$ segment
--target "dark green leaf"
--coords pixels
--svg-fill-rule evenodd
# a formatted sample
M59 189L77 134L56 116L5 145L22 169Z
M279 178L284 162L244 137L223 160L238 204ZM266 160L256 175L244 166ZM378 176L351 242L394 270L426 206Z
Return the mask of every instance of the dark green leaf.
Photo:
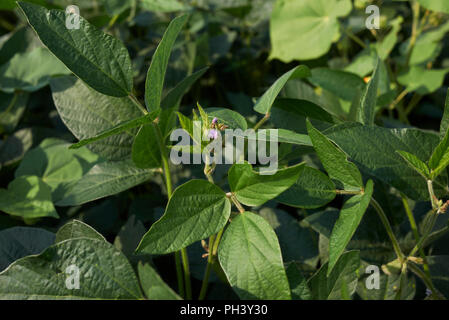
M336 194L335 184L325 174L318 170L310 167L304 166L297 181L291 187L276 198L277 201L290 206L310 209L322 207L334 199Z
M354 196L345 202L340 212L339 217L334 226L329 241L329 262L327 274L329 276L336 265L338 260L343 253L346 247L356 231L369 205L373 191L373 183L371 179L367 183L363 194Z
M314 147L325 169L331 178L340 181L343 185L345 189L352 189L360 190L363 186L362 178L357 166L353 163L348 161L348 156L336 145L320 132L308 121L307 124L308 132Z
M19 2L20 7L28 19L30 24L46 47L76 75L94 89L104 94L117 97L128 96L133 87L133 82L131 61L126 47L118 40L110 35L104 33L80 16L80 29L67 29L66 24L66 13L61 10L48 10L40 6L23 2Z

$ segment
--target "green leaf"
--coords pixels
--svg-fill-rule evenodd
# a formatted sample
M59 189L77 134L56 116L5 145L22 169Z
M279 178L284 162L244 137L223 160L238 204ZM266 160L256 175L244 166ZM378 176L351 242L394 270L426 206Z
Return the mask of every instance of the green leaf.
M141 286L146 296L150 300L182 300L162 279L154 269L148 264L138 263L137 270L140 281Z
M142 9L151 11L156 12L168 12L185 11L189 9L189 6L177 0L137 0Z
M176 18L171 21L166 31L153 56L147 75L145 87L145 101L147 109L150 111L158 110L160 107L161 98L164 84L165 75L169 59L173 46L178 35L188 19L188 15L184 15Z
M149 124L141 127L134 141L132 149L132 159L134 164L139 168L145 169L150 168L154 168L161 167L161 155L156 132L155 124Z
M242 129L243 131L247 130L247 123L244 117L237 112L230 109L224 108L207 108L203 110L207 113L210 122L212 122L213 118L217 118L219 123L225 124L231 129Z
M417 0L421 5L427 9L438 12L446 13L449 14L449 3L445 0Z
M201 69L190 75L185 78L180 82L172 89L168 92L166 96L162 99L161 106L162 109L166 109L174 107L177 110L181 101L182 97L189 91L191 87L197 80L201 78L208 69L208 66Z
M39 146L26 153L15 173L15 177L35 175L41 178L52 190L52 198L53 202L57 202L63 198L74 184L97 163L99 159L97 155L84 148L77 150L69 150L70 143L54 138L48 138L41 142Z
M430 176L432 180L436 178L449 164L449 130L448 130L442 140L434 150L428 162L428 166L430 170Z
M136 168L130 161L121 161L117 162L104 162L96 165L85 175L66 193L64 198L56 203L59 206L73 206L82 204L116 194L138 185L150 179L154 172L153 170L145 170Z
M354 196L345 202L340 212L339 217L334 226L329 241L329 261L327 275L329 276L336 265L339 258L340 258L346 247L356 231L369 205L373 191L373 183L370 179L367 183L363 194Z
M397 189L407 195L409 199L428 201L428 195L427 184L420 174L410 167L396 151L401 150L414 154L420 159L429 159L434 149L440 141L438 135L431 132L414 129L392 129L377 127L362 126L359 124L337 126L325 133L329 138L340 146L363 171L366 175L375 177L381 181ZM436 194L441 194L445 193L440 186L447 186L447 181L442 178L434 185Z
M442 40L447 32L449 31L449 22L446 22L438 27L429 31L421 33L421 34L417 39L412 51L410 58L410 65L414 65L425 64L436 59L443 49L443 45Z
M38 254L48 247L52 245L56 236L52 233L43 229L27 227L14 227L0 231L0 271L2 271L12 263L20 258L31 255Z
M13 216L21 217L24 219L33 219L47 217L60 218L53 205L50 187L46 184L37 176L27 176L25 177L20 177L15 179L8 185L8 189L0 189L0 210Z
M300 225L299 221L286 212L278 209L273 209L265 207L259 211L259 215L267 221L274 230L277 236L281 250L282 256L284 262L294 261L315 267L318 261L318 249L314 235L308 228L305 228Z
M83 238L62 241L50 247L39 255L26 257L17 261L0 274L0 299L38 299L42 300L59 299L143 299L143 296L137 278L131 266L122 253L105 241ZM67 268L73 265L79 269L79 289L75 290L68 288L66 284L75 273ZM45 283L50 285L42 285Z
M10 60L0 68L0 90L5 92L12 93L17 90L32 92L40 89L49 84L49 80L53 77L59 75L65 75L70 74L70 71L45 48L40 47L28 52L18 53Z
M376 104L377 99L377 95L379 84L380 60L378 60L373 74L371 79L367 85L365 90L362 95L361 103L361 107L357 115L359 122L366 125L374 125Z
M449 280L447 276L447 272L449 265L449 255L433 255L433 256L427 256L430 272L432 276L432 281L437 289L447 297L449 296Z
M70 146L70 149L76 149L111 136L116 135L129 130L152 122L156 118L160 111L155 111L148 114L135 119L129 120L121 123L117 125L112 128L106 130L93 137L86 139L84 139Z
M44 45L76 75L94 89L101 93L116 97L127 96L131 92L133 85L132 64L127 49L120 41L96 28L80 16L80 29L68 29L65 23L67 14L60 10L48 10L43 7L19 1L19 6L26 16L30 24L36 32Z
M55 244L60 243L66 240L74 239L79 238L87 238L96 240L107 241L104 237L89 225L81 221L77 220L72 220L64 225L57 231L56 235Z
M144 234L146 233L146 229L142 222L138 218L137 220L135 215L131 215L128 219L126 223L122 227L114 240L114 246L123 252L128 258L132 263L139 258L134 254L135 250Z
M337 18L347 16L352 11L352 4L350 0L306 0L300 1L282 0L278 0L275 4L271 17L270 24L270 35L272 47L271 58L277 58L285 62L289 62L293 60L308 60L317 58L328 52L333 42L337 41L340 37L340 26Z
M343 254L338 261L330 275L327 275L328 263L326 263L309 279L308 284L312 292L313 299L320 300L337 300L346 298L347 299L355 292L358 278L357 273L360 264L359 251L350 251Z
M387 59L391 52L394 48L398 40L398 33L400 32L403 21L404 20L402 16L400 16L388 23L392 27L390 31L381 41L377 42L375 46L380 60L385 61L383 60Z
M293 262L288 265L286 272L290 286L291 290L292 300L311 300L312 297L310 289L308 288L307 281L302 274L296 263Z
M276 98L286 83L291 79L301 78L305 78L310 76L310 71L307 66L300 65L287 72L277 79L273 85L269 88L257 102L254 108L255 111L262 114L268 114Z
M54 102L57 110L61 118L64 123L77 139L81 140L95 136L128 120L139 118L143 115L142 111L127 97L123 98L117 98L101 94L93 90L74 77L66 77L56 79L51 81L51 86ZM132 148L132 144L137 133L137 129L132 129L91 144L87 147L94 152L110 160L122 160L130 157Z
M424 68L420 66L413 66L404 73L403 73L398 76L398 81L401 85L406 86L406 89L410 92L415 91L419 94L424 95L429 94L435 91L441 87L444 81L445 76L449 72L449 68L442 69L438 70L431 70Z
M429 179L430 177L430 170L425 162L421 161L419 158L412 154L405 151L398 150L397 153L405 160L408 165L422 175L425 179Z
M440 134L441 136L445 136L449 128L449 91L448 89L445 102L444 113L441 121L440 128Z
M258 206L263 204L269 200L273 199L292 186L297 181L303 166L303 163L283 169L279 169L274 174L268 175L264 175L254 171L250 163L244 163L242 164L234 164L228 172L228 179L231 190L242 204L250 206Z
M335 70L326 68L316 68L311 71L311 76L309 79L311 83L324 89L327 90L335 95L340 98L347 101L352 101L359 96L360 93L365 89L366 85L362 78L355 74L348 72L339 70Z
M231 205L225 194L219 187L205 180L192 180L177 188L174 192L168 203L164 214L161 219L154 223L150 229L142 239L136 251L138 253L164 254L177 251L195 242L206 238L220 231L225 225L230 215L231 209Z
M132 0L101 0L108 14L111 16L119 15L124 11L128 9L132 6L134 1Z
M271 112L270 120L276 128L280 128L290 130L299 133L307 133L305 120L307 117L314 120L317 123L324 129L330 126L341 122L338 118L330 114L322 108L314 103L306 100L283 98L278 98L274 103Z
M281 251L279 245L276 235L268 223L262 217L250 212L245 212L232 219L229 226L224 233L218 249L218 256L220 264L223 269L230 284L239 297L244 300L250 299L273 300L286 300L291 299L290 288L282 261Z
M7 94L0 91L0 132L5 132L10 133L14 131L18 124L22 116L25 111L29 98L29 93L21 93L17 92L13 94Z
M282 203L290 206L311 209L322 207L333 200L336 195L336 190L335 185L329 177L320 171L316 169L306 166L304 166L297 181L287 190L278 196L275 200Z
M309 135L317 154L321 161L330 178L335 179L341 182L345 189L354 189L359 190L364 187L361 175L357 167L354 163L348 161L347 155L336 145L319 131L313 127L309 120L307 122L307 126Z

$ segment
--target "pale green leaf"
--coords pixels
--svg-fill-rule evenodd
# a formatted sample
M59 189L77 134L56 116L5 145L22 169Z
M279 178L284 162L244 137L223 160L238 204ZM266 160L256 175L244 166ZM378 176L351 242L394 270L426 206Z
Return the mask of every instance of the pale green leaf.
M21 217L24 219L33 219L47 217L60 218L52 204L51 188L46 184L37 176L23 176L15 179L8 185L8 189L0 189L0 211L2 211L13 216Z
M357 113L358 121L366 125L374 125L377 96L379 84L380 60L378 60L373 74L362 95L361 103L359 112Z
M250 206L257 206L261 205L269 200L273 199L292 186L297 181L304 164L302 163L291 167L280 169L269 175L260 173L253 170L251 164L247 163L233 165L228 173L228 179L231 190L242 204Z
M54 138L48 138L41 142L39 146L26 153L15 173L15 177L35 175L41 178L52 190L52 199L55 203L62 199L70 188L86 173L97 163L99 159L97 155L85 148L74 150L69 149L70 143Z
M241 299L245 300L249 299L274 300L287 300L291 299L290 288L282 261L281 250L275 233L269 224L262 217L250 212L245 212L233 218L229 226L224 233L218 249L218 258L221 266L227 278L233 289Z
M40 47L33 50L33 51L17 54L10 60L0 68L0 90L5 92L12 93L16 90L19 90L31 92L36 91L49 84L49 81L52 77L60 75L66 75L71 73L68 69L45 48Z
M272 106L276 98L284 86L290 79L303 78L310 76L310 70L306 66L300 65L287 72L280 77L275 82L263 95L257 102L254 108L255 111L262 114L266 114L269 113Z
M449 72L449 68L442 69L438 70L433 69L429 70L420 66L412 66L409 70L403 73L398 76L398 81L401 85L405 86L409 92L415 91L419 94L423 95L431 93L435 91L442 86L445 76Z
M231 209L231 204L225 193L219 187L205 180L192 180L177 188L170 199L164 214L161 219L154 223L150 229L142 239L136 251L138 253L164 254L177 251L195 242L206 238L216 233L222 229L226 223L230 215Z
M270 24L270 35L272 47L271 57L280 59L284 62L289 62L293 60L308 60L317 58L327 53L333 42L337 41L340 37L340 26L337 18L347 16L352 11L352 4L350 0L304 0L300 1L290 0L278 0L275 4L271 17Z
M406 161L408 165L422 175L425 179L429 179L430 177L430 171L426 163L421 160L413 154L409 153L405 151L398 150L397 153Z
M427 9L438 12L446 13L449 14L449 3L445 0L417 0L421 5Z

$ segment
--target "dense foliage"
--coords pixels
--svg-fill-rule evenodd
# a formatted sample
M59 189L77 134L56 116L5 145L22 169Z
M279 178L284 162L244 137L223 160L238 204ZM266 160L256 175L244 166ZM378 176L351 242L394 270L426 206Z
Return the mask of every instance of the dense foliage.
M448 231L449 97L444 79L449 70L449 5L447 0L142 0L35 0L23 1L1 0L0 11L0 299L371 299L449 299L449 266ZM214 140L226 129L252 129L264 144L278 147L278 170L264 175L265 162L242 161L223 165L215 160L200 164L176 164L170 156L175 152L197 153L208 149L208 143L195 135L196 130ZM181 147L170 136L179 127L194 139L193 145ZM376 24L375 8L381 9L378 28L368 28L369 22ZM76 4L81 16L65 8ZM243 136L248 150L251 137Z

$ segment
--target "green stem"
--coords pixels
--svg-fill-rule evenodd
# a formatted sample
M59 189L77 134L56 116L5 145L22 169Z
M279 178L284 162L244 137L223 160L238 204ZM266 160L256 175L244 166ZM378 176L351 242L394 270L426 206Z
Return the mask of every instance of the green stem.
M245 210L233 193L228 193L227 195L231 200L237 208L240 213L244 213L245 211Z
M205 297L207 292L207 289L209 281L210 273L212 268L214 256L213 255L213 247L215 239L215 235L214 235L209 238L208 256L206 268L203 279L202 284L202 285L199 296L199 300L204 300Z
M416 1L415 0L412 4L413 17L412 28L412 32L408 49L407 56L407 66L409 65L412 52L414 47L416 43L416 41L419 35L420 30L418 24L419 26L420 12L420 4Z
M345 32L349 38L356 42L358 44L364 49L366 48L366 44L357 36L348 29L345 29Z
M170 200L173 192L172 187L171 175L168 160L167 153L167 147L165 146L163 137L160 129L158 124L153 123L153 127L156 132L158 143L161 153L163 168L166 184L168 199ZM180 250L181 254L182 263L184 271L185 293L186 298L190 300L192 296L189 264L188 257L186 248L184 248ZM177 274L179 278L179 275L179 271ZM179 280L178 278L178 284Z
M254 131L258 130L270 117L270 115L268 112L254 127Z
M339 195L359 195L363 193L362 191L356 191L340 190L335 190L335 193Z
M380 218L381 222L382 222L391 241L395 252L401 263L404 261L405 257L400 248L399 242L395 236L391 226L385 213L381 207L378 203L374 198L371 198L371 204L378 214Z
M420 240L420 236L416 222L412 212L410 208L406 197L402 194L401 195L402 201L413 233L416 242L417 244ZM423 260L423 264L424 270L430 279L431 276L430 271L430 270L424 251L423 252L422 247L419 251L420 255Z
M185 282L186 298L187 300L191 300L192 298L192 293L191 286L190 275L189 262L186 248L182 248L184 249L181 249L182 262L184 270L184 278Z
M148 114L148 112L142 105L138 100L133 94L131 94L128 96L133 103L141 110L143 114Z
M436 222L438 215L434 209L431 214L430 221L424 229L423 235L420 239L420 240L415 246L410 253L409 256L414 256L418 250L422 250L420 249L424 247L425 242L426 242L428 237L431 233Z
M179 251L174 253L175 257L175 261L176 267L177 276L178 288L180 296L183 297L185 296L185 292L183 278L183 272L182 270L180 253Z

